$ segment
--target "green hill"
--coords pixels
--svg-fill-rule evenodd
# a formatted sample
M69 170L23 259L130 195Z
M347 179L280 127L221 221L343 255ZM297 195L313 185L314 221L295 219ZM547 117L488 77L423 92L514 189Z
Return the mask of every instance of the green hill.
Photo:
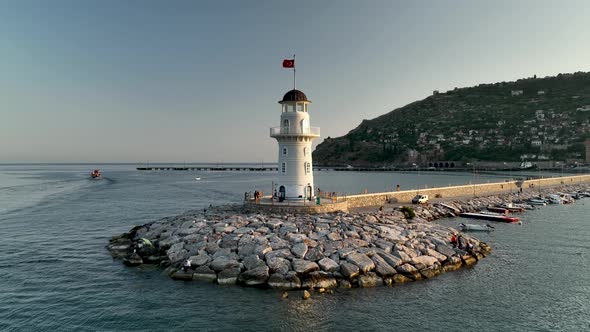
M345 165L362 166L401 165L414 162L423 165L436 160L459 161L482 160L487 161L520 161L522 157L531 160L559 160L584 158L584 140L590 137L590 73L578 72L573 74L560 74L554 77L520 79L515 82L503 82L456 89L442 93L435 92L425 99L412 103L371 120L363 120L361 124L344 136L336 138L326 138L313 153L314 162L319 165Z

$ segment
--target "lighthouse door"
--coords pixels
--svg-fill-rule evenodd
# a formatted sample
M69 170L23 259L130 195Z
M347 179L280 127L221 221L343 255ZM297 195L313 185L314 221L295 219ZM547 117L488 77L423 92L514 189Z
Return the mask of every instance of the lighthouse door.
M313 194L312 193L312 187L308 185L306 188L307 193L306 195L309 201L310 200L311 202Z
M286 195L285 188L284 186L280 186L279 191L279 202L280 202L284 201Z

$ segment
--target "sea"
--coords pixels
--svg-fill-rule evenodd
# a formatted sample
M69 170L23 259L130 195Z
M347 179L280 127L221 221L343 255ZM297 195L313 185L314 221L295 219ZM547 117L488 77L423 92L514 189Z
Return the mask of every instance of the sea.
M242 201L245 192L257 190L270 192L275 172L137 171L132 164L95 165L13 165L0 165L0 331L368 331L590 331L590 198L582 199L571 205L549 206L523 213L521 225L497 224L495 232L474 234L494 248L493 253L473 267L443 274L433 279L390 287L363 289L338 289L332 294L314 294L305 301L294 291L284 300L281 291L172 280L156 267L127 267L111 257L105 248L111 236L125 232L134 226L195 209ZM526 173L484 174L449 172L352 172L320 171L314 173L316 187L346 195L364 192L392 191L399 184L402 190L446 185L502 181L508 177L528 177ZM88 173L95 168L101 168L103 180L91 180ZM464 220L453 218L435 222L455 227Z

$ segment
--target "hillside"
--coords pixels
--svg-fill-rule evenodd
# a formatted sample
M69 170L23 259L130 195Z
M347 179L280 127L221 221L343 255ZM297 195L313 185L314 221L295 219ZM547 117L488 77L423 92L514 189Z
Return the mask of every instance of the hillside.
M431 96L397 109L371 120L363 120L361 124L344 136L336 138L326 138L312 154L316 165L346 165L361 166L401 165L411 163L425 164L436 160L461 161L483 160L488 161L552 160L584 158L584 139L590 138L590 73L578 72L573 74L560 74L554 77L520 79L515 82L503 82L466 88L459 88L443 93L434 92Z

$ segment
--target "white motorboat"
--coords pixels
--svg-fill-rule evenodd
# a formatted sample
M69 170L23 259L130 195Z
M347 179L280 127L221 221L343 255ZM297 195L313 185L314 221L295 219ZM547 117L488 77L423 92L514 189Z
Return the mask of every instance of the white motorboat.
M484 225L472 224L464 224L462 223L458 225L460 226L462 231L493 231L495 228L492 226L488 224Z
M514 207L521 208L528 210L533 210L536 208L530 204L520 203L514 203L512 204Z
M555 194L551 194L547 196L549 201L549 203L554 204L563 204L563 202L559 195Z
M532 198L528 200L528 202L530 205L534 205L545 206L547 205L547 201L544 199L536 198Z

